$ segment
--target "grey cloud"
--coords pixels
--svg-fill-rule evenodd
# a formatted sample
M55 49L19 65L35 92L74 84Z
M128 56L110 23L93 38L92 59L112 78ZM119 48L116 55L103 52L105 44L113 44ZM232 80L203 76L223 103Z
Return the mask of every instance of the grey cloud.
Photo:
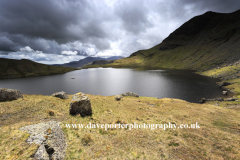
M240 1L238 0L199 0L178 0L177 3L182 3L184 5L190 5L192 6L192 10L198 10L203 12L210 11L226 13L232 12L240 9Z
M7 33L10 35L20 35L24 36L24 39L36 39L40 38L52 41L55 41L59 44L70 42L77 40L81 40L86 43L90 42L92 37L104 38L108 36L106 32L100 26L96 24L98 20L94 16L96 9L94 11L94 5L89 4L90 1L81 0L81 1L74 0L68 1L53 1L43 0L39 1L25 0L10 0L6 1L4 0L0 0L0 24L0 31ZM74 26L81 29L76 31L72 31L70 26ZM19 45L27 43L21 42ZM107 47L105 45L103 48Z
M0 0L0 54L6 54L10 52L17 52L13 56L20 53L20 48L28 46L35 51L38 50L48 54L60 54L64 51L77 51L78 55L90 55L106 52L114 54L114 51L117 51L126 57L139 49L147 49L159 43L169 34L177 28L183 23L195 16L210 10L217 12L232 12L240 8L240 1L236 0L173 0L169 1L165 0L128 0L120 1L88 0L58 0L54 1L44 0Z
M25 0L10 0L6 1L2 0L0 2L1 3L0 8L1 12L0 19L1 24L0 29L3 32L7 32L13 34L20 34L24 35L28 37L35 38L40 37L48 39L53 40L53 39L59 42L65 42L70 38L65 31L66 26L76 21L77 19L76 14L70 10L76 9L72 3L67 3L68 7L64 8L64 1L51 1L43 0L39 1Z
M145 29L151 26L151 22L149 21L147 17L148 13L149 12L147 7L145 5L147 2L139 0L134 0L132 1L119 1L121 2L117 5L115 7L116 14L121 18L123 25L123 26L126 30L135 34L137 34L140 32L145 31Z
M13 51L12 47L14 46L14 42L7 38L8 37L2 36L4 37L0 37L0 50L3 51Z

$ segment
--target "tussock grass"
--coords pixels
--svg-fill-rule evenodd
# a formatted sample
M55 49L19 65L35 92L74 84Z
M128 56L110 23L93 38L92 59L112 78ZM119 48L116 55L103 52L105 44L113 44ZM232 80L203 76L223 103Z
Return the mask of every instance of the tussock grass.
M161 99L146 97L134 98L136 97L125 97L119 101L115 100L114 96L110 96L88 95L92 105L93 115L89 117L73 116L69 115L69 105L71 100L71 96L65 100L50 96L36 95L24 95L24 98L9 102L0 102L0 109L1 124L0 133L0 151L1 159L25 159L35 153L37 145L30 145L25 142L29 134L17 130L21 127L28 125L46 121L55 120L62 123L62 128L66 135L68 145L66 159L122 159L126 158L131 159L210 159L240 159L240 137L239 133L240 129L240 113L223 107L206 104L197 104L175 99ZM199 122L201 129L185 129L169 130L157 129L153 130L149 129L108 129L94 128L90 129L84 128L68 128L63 125L68 124L83 124L87 125L91 122L97 124L115 124L119 123L124 124L128 123L147 124L162 124L166 123L179 124L193 124ZM54 116L49 115L49 111L54 111Z

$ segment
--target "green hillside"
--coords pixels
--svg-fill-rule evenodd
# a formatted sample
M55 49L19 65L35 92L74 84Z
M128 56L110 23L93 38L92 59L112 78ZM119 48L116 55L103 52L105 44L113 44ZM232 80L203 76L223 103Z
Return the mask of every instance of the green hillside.
M38 63L28 60L25 59L19 60L10 59L0 58L0 78L11 78L30 77L39 76L48 75L65 73L70 71L77 70L74 68L67 67L55 66L47 65Z
M227 65L232 64L240 59L240 23L239 19L240 15L240 10L232 13L223 13L207 12L203 15L197 16L191 19L185 23L172 33L158 45L146 50L141 50L134 53L129 57L124 59L118 60L111 64L105 66L118 67L156 67L185 69L202 70L206 70Z

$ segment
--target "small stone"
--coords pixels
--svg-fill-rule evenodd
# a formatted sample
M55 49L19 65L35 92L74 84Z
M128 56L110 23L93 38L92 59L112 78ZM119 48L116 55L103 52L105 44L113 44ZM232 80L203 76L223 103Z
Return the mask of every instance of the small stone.
M69 111L71 115L75 115L79 114L83 117L88 115L92 115L92 111L91 104L89 99L85 94L80 92L81 93L74 94L72 98L72 100L70 104L70 108Z
M107 110L108 114L111 114L113 112L111 111L113 110L109 109Z
M223 95L227 95L228 91L223 91L222 93Z
M120 101L122 97L121 95L116 95L115 98L115 100Z
M52 96L57 97L63 99L68 99L68 94L67 96L66 92L62 91L60 92L56 92L52 94Z

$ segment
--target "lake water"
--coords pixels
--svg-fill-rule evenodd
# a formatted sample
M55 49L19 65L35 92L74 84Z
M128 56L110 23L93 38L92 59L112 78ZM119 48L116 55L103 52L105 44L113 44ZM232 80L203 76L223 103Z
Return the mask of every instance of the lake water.
M125 69L103 68L94 68L90 69L85 69L69 72L64 74L47 76L12 79L6 79L0 80L0 88L18 89L24 94L37 94L50 95L55 92L60 91L64 91L68 94L74 94L80 92L96 95L102 95L107 96L119 94L126 92L134 92L141 96L155 97L160 98L174 98L186 100L192 102L197 102L197 98L213 98L221 96L222 90L215 84L218 80L194 74L190 71L180 70L145 70Z

